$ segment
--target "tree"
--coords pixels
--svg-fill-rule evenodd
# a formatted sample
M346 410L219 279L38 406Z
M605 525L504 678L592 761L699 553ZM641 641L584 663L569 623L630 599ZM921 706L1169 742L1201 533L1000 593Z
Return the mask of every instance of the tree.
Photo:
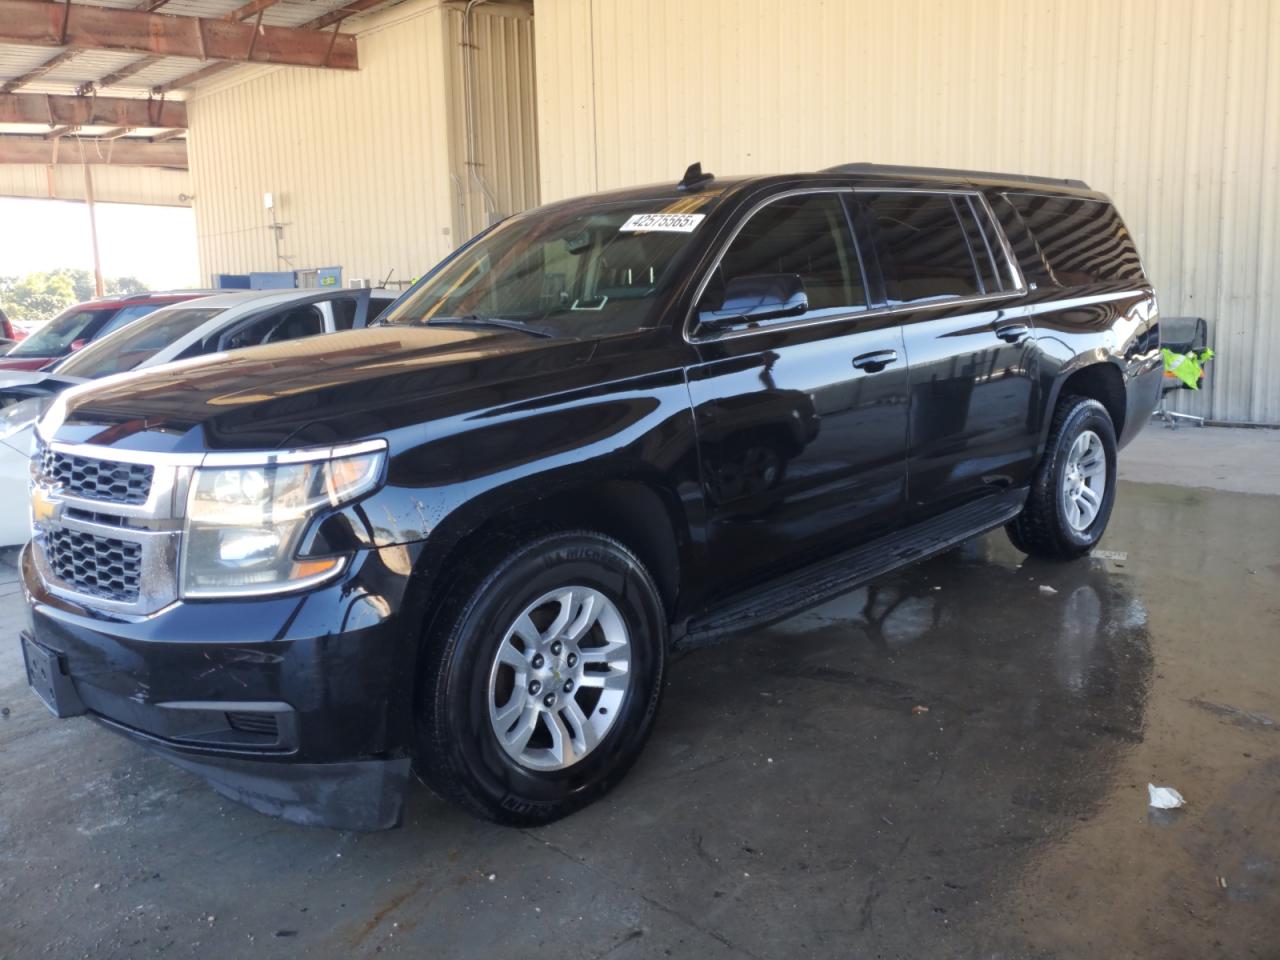
M74 304L92 299L95 295L93 276L88 270L63 268L55 271L31 273L23 277L0 277L0 306L13 321L25 324L36 324L46 321ZM147 286L135 277L109 278L103 283L107 294L146 292Z

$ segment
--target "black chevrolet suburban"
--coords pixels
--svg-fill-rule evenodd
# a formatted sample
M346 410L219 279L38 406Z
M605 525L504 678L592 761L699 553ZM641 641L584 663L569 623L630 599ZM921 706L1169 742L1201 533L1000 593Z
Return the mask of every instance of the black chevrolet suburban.
M1156 300L1130 235L1109 199L1075 180L852 164L808 174L719 180L694 165L680 182L571 199L507 219L458 250L408 291L373 328L235 352L112 379L64 393L40 424L32 472L33 538L20 563L31 616L21 640L32 688L59 717L85 714L209 779L223 794L300 822L370 830L397 824L411 770L439 794L502 823L545 823L602 796L634 762L653 724L670 647L771 622L998 526L1025 552L1064 561L1087 553L1101 537L1116 499L1116 452L1149 420L1162 382Z

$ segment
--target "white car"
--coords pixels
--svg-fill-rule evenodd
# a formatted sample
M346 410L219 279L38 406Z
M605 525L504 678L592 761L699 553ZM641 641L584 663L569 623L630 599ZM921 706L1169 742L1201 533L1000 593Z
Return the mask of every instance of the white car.
M361 327L374 321L397 297L386 290L342 289L323 292L304 290L235 291L185 302L156 311L96 341L44 372L0 372L0 547L26 543L30 534L28 483L35 423L60 391L86 381L213 353Z

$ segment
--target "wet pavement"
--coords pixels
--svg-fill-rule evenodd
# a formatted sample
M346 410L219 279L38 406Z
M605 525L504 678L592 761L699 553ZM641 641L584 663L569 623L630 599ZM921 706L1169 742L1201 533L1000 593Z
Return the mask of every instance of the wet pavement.
M82 719L56 722L24 688L16 643L0 646L0 815L0 957L509 957L550 954L580 957L1280 957L1280 497L1124 482L1102 556L1066 565L1026 561L997 533L768 630L679 655L649 750L614 795L550 828L521 831L480 823L416 790L404 828L379 835L333 833L273 821L221 799L200 781ZM14 634L21 604L8 566L0 569L0 631ZM1158 814L1147 807L1148 781L1182 791L1187 808Z

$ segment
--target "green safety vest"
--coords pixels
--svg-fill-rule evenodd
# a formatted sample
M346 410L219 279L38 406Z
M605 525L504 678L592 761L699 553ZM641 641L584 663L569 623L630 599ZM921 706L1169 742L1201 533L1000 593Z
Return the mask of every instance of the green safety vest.
M1167 348L1162 348L1162 353L1165 372L1175 376L1191 389L1199 390L1199 382L1203 376L1203 365L1215 355L1211 349L1205 349L1199 353L1191 352L1183 354L1175 353Z

